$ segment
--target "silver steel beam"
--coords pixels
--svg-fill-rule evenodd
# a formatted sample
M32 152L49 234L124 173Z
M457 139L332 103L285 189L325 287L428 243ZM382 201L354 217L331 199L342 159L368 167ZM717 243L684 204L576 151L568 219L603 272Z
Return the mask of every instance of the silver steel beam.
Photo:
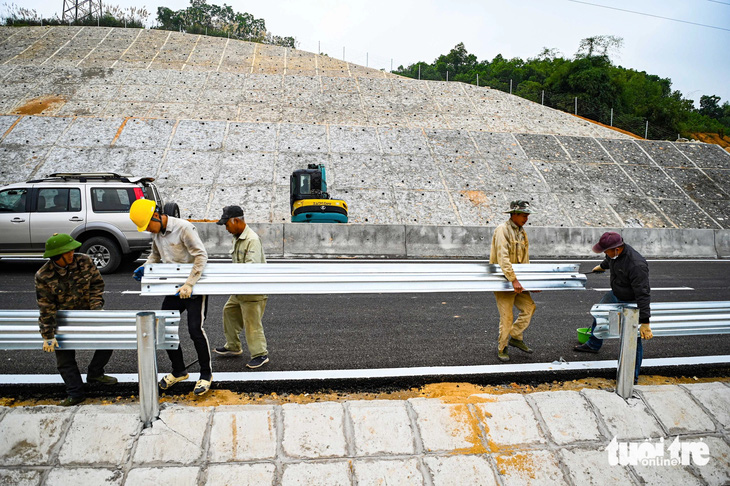
M159 417L159 402L157 378L157 364L155 351L157 338L156 325L155 312L139 312L136 317L136 329L138 360L140 411L140 416L145 428L150 427L152 422Z
M137 349L136 310L93 311L87 310L63 310L58 312L57 319L58 326L56 337L60 349ZM41 349L42 338L39 332L38 322L39 310L0 310L0 349ZM180 317L179 311L156 311L155 313L160 324L159 335L157 349L175 349L180 346L178 330Z
M213 263L206 266L200 279L193 288L193 293L199 295L259 294L304 294L385 293L469 292L512 290L512 285L505 279L498 265L467 263L327 263L322 264L300 263L274 264L239 264ZM514 267L519 280L527 290L585 289L586 276L578 272L578 264L518 264ZM150 264L145 266L145 274L142 280L141 291L142 295L174 295L185 282L192 268L192 264Z
M709 301L705 302L651 303L651 326L652 332L656 337L725 334L730 334L730 301ZM594 334L598 339L609 339L618 338L619 334L615 330L612 332L609 325L609 313L624 308L638 308L637 304L598 304L593 306L591 313L596 319L597 324Z

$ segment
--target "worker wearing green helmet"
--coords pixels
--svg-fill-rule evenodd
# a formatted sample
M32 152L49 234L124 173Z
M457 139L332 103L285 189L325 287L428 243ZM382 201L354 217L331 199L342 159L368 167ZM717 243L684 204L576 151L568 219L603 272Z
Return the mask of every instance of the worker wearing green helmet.
M43 257L50 260L35 274L35 283L37 302L40 311L39 322L40 332L43 338L43 351L55 353L57 363L57 367L66 385L68 397L59 404L65 406L75 405L83 401L85 396L83 381L75 357L75 351L61 348L56 338L57 324L56 318L58 310L102 310L104 303L103 294L105 285L100 273L89 256L73 252L82 245L69 235L56 233L46 241ZM111 356L113 350L96 350L88 368L87 383L116 384L118 379L104 374L104 368Z

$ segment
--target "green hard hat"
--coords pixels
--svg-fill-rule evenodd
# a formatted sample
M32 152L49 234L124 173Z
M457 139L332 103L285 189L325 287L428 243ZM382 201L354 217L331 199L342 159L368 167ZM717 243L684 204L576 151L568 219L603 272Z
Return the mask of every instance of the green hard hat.
M45 251L42 257L47 258L54 257L73 250L80 247L82 244L74 239L69 234L63 234L55 233L45 242Z

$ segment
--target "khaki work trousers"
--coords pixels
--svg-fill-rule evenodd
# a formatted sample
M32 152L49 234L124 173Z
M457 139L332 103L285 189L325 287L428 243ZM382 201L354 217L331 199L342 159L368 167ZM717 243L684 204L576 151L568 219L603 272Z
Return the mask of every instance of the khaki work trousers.
M242 347L240 337L240 332L245 329L245 339L251 358L268 355L267 344L262 323L262 317L264 313L268 296L231 295L225 305L223 311L223 323L226 342L225 348L231 351L239 351Z
M524 291L519 294L513 291L502 291L500 292L494 292L498 309L500 316L500 324L498 350L501 351L507 347L510 337L519 340L523 340L523 333L529 325L536 308L535 304L528 291ZM517 319L513 321L513 307L517 308L519 312Z

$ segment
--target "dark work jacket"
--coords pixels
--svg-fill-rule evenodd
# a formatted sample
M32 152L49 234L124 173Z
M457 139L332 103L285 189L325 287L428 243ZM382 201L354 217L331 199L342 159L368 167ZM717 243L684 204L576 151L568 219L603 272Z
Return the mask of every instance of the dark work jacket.
M639 323L649 323L650 315L650 289L648 264L645 258L628 244L624 244L624 249L618 258L614 260L607 257L601 262L600 266L605 269L610 269L610 283L613 293L619 300L629 302L637 302L639 310Z

